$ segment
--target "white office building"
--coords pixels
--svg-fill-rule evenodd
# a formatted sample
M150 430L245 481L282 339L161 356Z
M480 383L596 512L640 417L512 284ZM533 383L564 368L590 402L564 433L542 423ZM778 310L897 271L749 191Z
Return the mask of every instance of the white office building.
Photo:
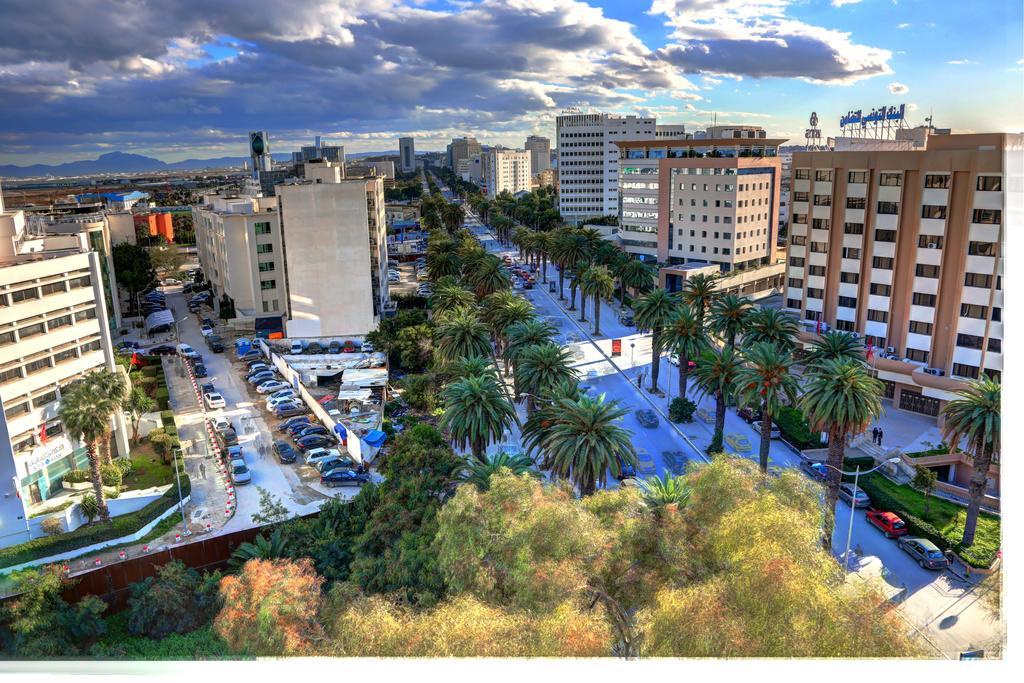
M399 139L399 170L403 173L410 173L416 171L416 165L414 141L413 137L403 137Z
M483 178L483 183L487 197L492 199L501 193L506 191L514 195L519 192L529 192L531 176L531 152L526 150L514 150L497 147L486 150L481 156L481 163Z
M656 119L633 116L621 116L604 113L573 113L556 116L557 161L559 196L559 209L564 219L570 222L579 222L592 217L619 214L619 149L616 142L656 139Z

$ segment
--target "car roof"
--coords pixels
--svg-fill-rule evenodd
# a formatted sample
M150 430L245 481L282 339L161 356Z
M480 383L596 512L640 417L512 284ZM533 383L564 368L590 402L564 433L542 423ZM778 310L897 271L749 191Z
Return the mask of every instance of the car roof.
M909 541L916 542L922 546L926 550L940 550L933 542L928 539L921 537L915 537L907 540Z
M871 513L880 518L885 519L889 521L903 521L895 513L887 511L874 511Z

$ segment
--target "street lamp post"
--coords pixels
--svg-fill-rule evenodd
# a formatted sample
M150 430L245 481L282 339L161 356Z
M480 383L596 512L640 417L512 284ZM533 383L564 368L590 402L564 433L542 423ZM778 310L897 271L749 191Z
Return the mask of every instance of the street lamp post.
M836 470L843 476L854 476L853 490L850 503L851 509L848 527L848 533L844 555L844 568L849 569L849 556L852 537L852 531L859 475L862 473L859 464L853 473L846 472L825 463L821 463L826 467ZM899 461L899 457L894 457L883 462L871 469L863 472L865 474L869 474L876 471L887 464L892 464Z

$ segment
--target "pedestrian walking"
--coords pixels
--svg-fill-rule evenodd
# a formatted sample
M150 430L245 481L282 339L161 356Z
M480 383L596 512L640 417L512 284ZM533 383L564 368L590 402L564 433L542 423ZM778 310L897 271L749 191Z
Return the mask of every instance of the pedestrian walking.
M199 465L200 475L203 480L207 479L206 474L206 470L205 463L200 462Z
M872 439L873 443L877 444L878 440L878 435L879 429L876 427L872 429Z
M884 431L881 429L879 429L878 436L878 445L881 446L884 438Z

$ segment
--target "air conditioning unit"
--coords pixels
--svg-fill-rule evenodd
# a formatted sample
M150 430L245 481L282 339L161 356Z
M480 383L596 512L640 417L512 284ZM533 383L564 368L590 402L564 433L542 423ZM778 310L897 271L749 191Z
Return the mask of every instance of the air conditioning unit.
M888 353L883 356L885 359L892 360L899 360L899 358L897 354L893 353Z
M886 353L889 354L895 354L895 347L891 346L887 346L889 347L886 347Z
M945 374L944 370L937 368L926 367L924 370L925 373L935 376L944 376Z
M926 247L930 249L934 249L938 248L937 244L935 243L928 243Z

